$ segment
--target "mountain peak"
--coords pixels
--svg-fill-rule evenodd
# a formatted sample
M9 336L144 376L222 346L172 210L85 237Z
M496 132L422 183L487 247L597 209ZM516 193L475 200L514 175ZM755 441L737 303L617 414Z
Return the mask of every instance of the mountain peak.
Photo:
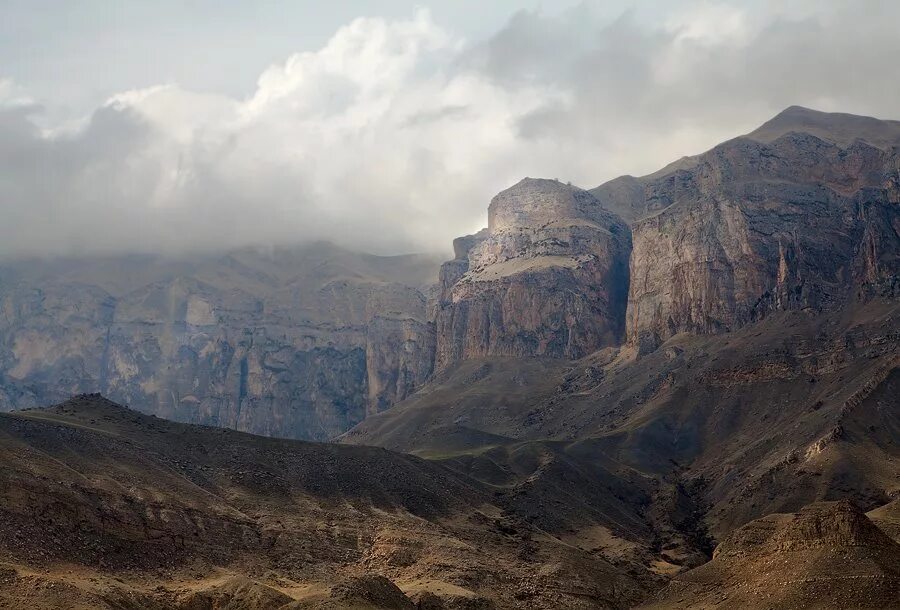
M867 116L842 113L820 111L796 105L791 105L745 137L765 143L771 142L788 133L795 132L807 133L845 148L859 139L879 148L889 148L900 145L900 121L883 120Z

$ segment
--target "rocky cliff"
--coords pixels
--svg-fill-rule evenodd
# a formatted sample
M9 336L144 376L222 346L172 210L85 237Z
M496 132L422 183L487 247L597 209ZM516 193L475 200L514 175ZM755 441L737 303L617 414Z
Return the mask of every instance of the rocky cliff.
M402 398L431 374L434 349L433 326L426 320L426 300L419 287L431 280L438 264L429 257L376 257L347 252L324 243L295 250L281 250L265 254L245 250L227 255L171 260L142 257L119 257L102 260L20 262L0 267L0 411L45 404L77 392L102 391L141 410L176 420L223 426L275 436L327 439Z
M633 213L633 250L627 324L628 340L651 348L677 333L709 334L732 330L761 318L775 310L808 309L819 311L838 308L849 300L875 295L898 295L900 259L900 127L894 123L844 115L831 115L793 107L747 136L729 141L696 158L687 158L663 171L636 181L596 188L597 195Z
M526 179L497 195L489 205L489 227L475 235L459 239L454 242L455 259L444 264L440 274L440 294L435 316L437 339L436 365L437 369L457 360L486 355L580 357L604 346L617 344L623 338L628 276L628 259L631 243L627 225L586 191L553 180Z
M757 130L643 177L622 176L588 192L553 180L526 179L497 195L489 204L487 229L454 241L454 258L441 266L437 285L432 284L436 263L428 257L374 257L347 252L324 244L266 255L249 252L179 261L130 257L85 261L22 262L0 266L0 410L59 401L71 393L100 390L118 400L163 416L274 435L321 439L342 433L367 416L388 408L456 361L491 356L541 356L576 360L604 347L628 343L646 354L676 334L706 335L735 330L784 310L835 311L855 301L900 295L900 123L850 115L822 113L794 107L783 112Z

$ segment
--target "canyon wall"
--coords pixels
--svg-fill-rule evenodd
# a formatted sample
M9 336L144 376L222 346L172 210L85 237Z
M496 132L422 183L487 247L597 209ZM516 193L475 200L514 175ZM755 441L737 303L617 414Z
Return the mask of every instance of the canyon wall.
M896 147L882 148L859 138L848 142L786 129L780 134L769 128L764 139L753 134L726 142L670 173L644 181L643 200L661 202L658 210L634 220L630 292L627 319L627 340L651 348L677 333L709 334L733 330L778 310L804 309L822 311L841 307L849 301L876 296L898 296L900 257L900 157Z
M628 281L628 258L631 244L627 224L603 207L586 191L551 180L526 179L497 195L489 206L489 228L473 236L461 238L454 243L455 258L443 265L440 275L440 294L435 316L437 369L452 362L478 356L540 356L578 358L605 346L618 344L624 336L624 318Z
M222 256L182 260L119 257L86 261L31 261L0 267L0 411L49 404L76 393L96 391L149 413L175 420L227 427L266 435L325 440L345 431L367 415L390 407L428 379L433 367L434 333L426 314L426 300L419 287L436 275L437 261L428 257L376 257L348 252L324 243L265 255L248 251Z
M0 411L51 403L75 393L100 391L117 401L160 416L278 436L327 440L407 397L437 372L460 360L488 356L579 359L601 348L629 344L646 354L677 333L712 334L732 331L782 310L829 311L860 300L900 295L900 123L791 107L755 131L643 177L622 176L589 191L555 181L528 178L495 196L488 208L488 228L454 241L454 258L440 266L432 256L368 256L323 244L267 252L248 251L180 259L122 256L91 260L19 261L0 265Z

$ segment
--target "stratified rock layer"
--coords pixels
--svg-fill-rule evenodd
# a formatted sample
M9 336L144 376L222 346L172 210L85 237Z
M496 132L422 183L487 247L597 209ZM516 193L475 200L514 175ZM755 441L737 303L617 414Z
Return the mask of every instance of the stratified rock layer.
M428 257L378 257L348 252L325 243L302 248L264 253L244 251L223 255L172 260L144 257L119 257L101 260L20 262L0 267L0 411L46 404L79 392L101 391L146 412L181 421L228 427L266 435L324 440L343 432L371 413L388 408L426 380L433 368L434 333L419 286L431 280L438 264Z
M892 296L898 295L900 260L900 154L897 147L884 144L894 125L886 122L883 131L865 130L875 142L845 136L846 115L829 115L791 108L753 134L726 142L696 158L684 160L672 171L644 178L642 193L630 205L639 217L634 223L627 333L629 341L652 347L678 333L707 334L733 330L778 310L807 309L818 311L838 308L849 300L873 295ZM637 191L599 188L597 192L622 203ZM791 130L794 123L817 134Z
M596 198L586 191L551 180L526 179L496 196L489 206L489 229L454 241L455 259L444 264L440 273L441 291L435 317L437 340L436 365L437 369L457 360L490 355L519 356L541 356L577 358L604 346L622 341L628 280L629 230L623 221L600 205Z

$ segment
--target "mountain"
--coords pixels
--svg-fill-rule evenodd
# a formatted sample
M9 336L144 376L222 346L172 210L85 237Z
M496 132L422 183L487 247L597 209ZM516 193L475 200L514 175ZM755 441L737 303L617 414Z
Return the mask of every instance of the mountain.
M627 325L628 341L655 345L678 333L718 333L751 323L778 309L836 309L865 295L897 296L900 247L897 232L900 179L897 168L900 161L900 123L844 114L828 114L792 106L747 136L732 139L702 154L640 179L624 177L592 190L601 202L627 211L632 221L633 249Z
M429 256L380 257L350 252L322 242L304 247L177 258L126 256L86 259L8 262L0 265L0 411L47 404L79 392L98 391L146 412L182 421L224 426L265 435L323 440L332 438L403 400L439 372L474 358L537 356L576 361L602 349L637 349L643 356L674 337L729 333L783 311L822 313L846 311L874 299L894 299L898 296L900 180L897 173L900 122L790 107L756 130L642 177L623 176L589 191L554 181L527 178L496 196L489 205L487 229L454 241L454 258L441 266Z
M843 148L848 148L859 142L888 151L900 145L900 121L882 120L871 117L842 113L831 113L818 111L798 106L791 106L780 113L745 137L764 143L770 143L790 133L805 133Z
M172 258L145 256L17 261L0 265L0 411L53 403L79 392L99 391L145 412L177 420L221 426L281 437L326 439L344 431L370 414L387 408L426 380L433 368L434 332L427 318L424 288L437 278L438 259L420 255L381 257L350 252L324 242L297 248Z
M440 277L440 296L435 318L437 338L436 366L440 369L457 360L494 355L520 356L543 355L572 358L582 357L602 347L619 343L624 333L623 319L626 305L628 278L628 258L631 246L628 228L618 217L602 208L597 200L586 191L551 180L525 179L493 198L488 210L489 228L477 235L460 238L454 243L455 259L442 265Z
M900 150L896 123L790 108L758 130L642 178L621 177L579 198L594 209L608 206L630 221L631 245L628 297L622 338L575 360L544 351L478 352L439 369L428 383L389 411L371 416L340 438L345 443L378 445L439 459L459 471L490 482L497 475L492 466L517 473L516 484L559 486L559 480L574 482L571 494L580 495L578 474L598 463L615 464L619 473L630 469L662 486L683 489L713 541L768 513L796 511L813 501L851 499L869 511L898 495L900 336ZM526 193L514 187L506 195L520 202L512 206L540 227L543 222ZM510 457L549 443L555 448L544 460L513 467ZM681 550L689 556L703 548L702 533L683 520L678 534L692 541ZM522 294L541 293L541 284L522 273L507 281L523 283ZM572 329L591 324L594 317L571 314ZM492 301L496 294L487 287L466 299ZM531 258L526 251L503 263L511 269ZM566 523L584 534L593 522Z
M6 607L67 608L414 608L428 602L431 608L508 608L524 602L531 607L626 608L645 595L651 581L636 568L611 563L533 528L495 500L493 490L434 462L378 449L272 439L221 429L174 423L123 408L97 395L83 395L53 407L0 415L0 604Z
M74 599L83 607L516 608L711 608L897 607L900 480L900 133L896 122L791 107L755 131L641 177L623 176L589 191L554 181L527 178L491 200L486 230L454 241L454 258L437 269L428 257L375 258L320 245L266 255L250 251L175 263L154 259L9 264L2 269L2 385L6 407L40 404L41 397L96 386L159 416L270 434L339 439L338 445L276 439L156 419L89 395L52 407L0 416L0 604L53 607Z

